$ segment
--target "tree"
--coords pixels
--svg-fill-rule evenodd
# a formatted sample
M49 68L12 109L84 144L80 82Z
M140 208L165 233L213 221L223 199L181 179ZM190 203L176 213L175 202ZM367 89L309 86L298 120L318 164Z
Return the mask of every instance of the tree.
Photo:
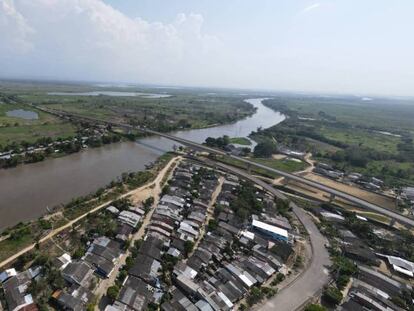
M144 208L146 212L147 212L154 202L154 197L150 196L152 197L147 198L143 203Z
M305 311L324 311L328 310L324 307L318 304L312 304L308 305L305 309Z
M113 301L117 298L118 295L120 290L118 286L116 285L114 285L110 287L107 290L107 297Z
M184 246L184 250L185 256L188 256L191 252L192 251L194 246L194 242L187 240L186 242L185 240Z
M328 303L333 305L337 305L342 301L343 297L343 296L340 290L333 286L329 286L324 292L323 295L323 299Z
M250 306L251 306L259 302L264 298L264 294L260 288L255 286L253 288L252 286L249 296L247 297L247 301Z
M254 156L257 157L262 157L267 158L271 156L272 156L273 153L277 152L277 148L276 144L269 140L266 140L266 141L258 143L254 149Z

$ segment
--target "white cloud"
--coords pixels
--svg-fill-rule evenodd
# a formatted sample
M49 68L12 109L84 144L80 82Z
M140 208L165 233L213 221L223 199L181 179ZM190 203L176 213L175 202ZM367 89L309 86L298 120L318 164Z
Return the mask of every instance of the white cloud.
M0 0L0 67L4 68L4 74L10 73L29 76L39 75L72 79L119 80L134 80L138 82L164 81L169 83L174 76L180 76L179 83L189 77L218 46L219 42L215 37L203 33L203 16L196 14L179 14L172 23L149 22L140 18L132 19L99 0ZM193 64L189 69L187 63Z
M33 29L29 26L25 18L17 11L13 1L11 0L2 0L0 3L0 53L23 53L29 51L32 47L29 41L29 36L33 33Z
M320 7L321 5L321 3L315 3L313 4L308 6L302 10L300 11L298 15L302 15L307 14L307 13Z

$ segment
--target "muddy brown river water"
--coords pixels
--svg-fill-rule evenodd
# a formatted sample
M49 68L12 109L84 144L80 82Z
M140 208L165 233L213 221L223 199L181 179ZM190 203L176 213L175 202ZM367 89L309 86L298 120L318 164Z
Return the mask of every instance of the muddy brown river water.
M118 177L124 172L144 170L146 165L156 160L158 156L171 149L174 143L163 138L151 137L134 142L124 142L93 149L88 149L81 152L56 159L51 159L41 162L17 167L10 169L0 170L0 231L21 221L36 219L47 212L47 207L51 208L57 205L69 202L73 198L88 194L107 184ZM268 108L261 104L261 99L251 99L247 101L253 104L257 109L256 113L250 117L232 124L202 129L176 132L171 134L198 142L204 142L207 137L219 137L223 135L228 135L232 137L245 137L259 127L266 128L279 123L285 119L283 115Z

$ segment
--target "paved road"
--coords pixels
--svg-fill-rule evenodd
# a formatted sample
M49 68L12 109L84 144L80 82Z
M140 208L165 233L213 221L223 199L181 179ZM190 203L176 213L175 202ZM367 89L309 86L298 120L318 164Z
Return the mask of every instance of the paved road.
M369 209L390 217L408 226L414 227L414 220L396 212L371 203L347 193L341 191L330 187L318 182L296 175L283 171L271 168L248 159L232 155L228 155L229 157L245 163L253 167L257 167L277 174L286 178L312 187L336 196L344 199L358 206ZM226 155L226 153L222 151L184 139L176 137L175 136L146 129L143 130L148 133L161 136L197 149L220 155Z
M304 272L288 286L284 288L273 298L269 300L255 309L267 311L273 310L297 310L306 305L310 298L318 294L321 290L329 281L329 275L328 268L331 264L328 252L325 247L326 239L319 231L313 221L313 218L291 201L292 210L308 232L312 249L312 258L310 264ZM215 166L231 172L250 180L259 185L274 195L282 199L288 198L282 193L263 181L249 174L245 171L221 163L210 161Z

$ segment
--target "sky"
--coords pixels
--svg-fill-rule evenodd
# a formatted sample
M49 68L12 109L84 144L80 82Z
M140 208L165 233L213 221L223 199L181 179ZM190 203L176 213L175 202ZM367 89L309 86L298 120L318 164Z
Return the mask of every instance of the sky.
M414 17L414 0L391 1L387 0L159 0L0 0L0 78L29 78L170 85L257 89L364 95L387 95L414 96Z

